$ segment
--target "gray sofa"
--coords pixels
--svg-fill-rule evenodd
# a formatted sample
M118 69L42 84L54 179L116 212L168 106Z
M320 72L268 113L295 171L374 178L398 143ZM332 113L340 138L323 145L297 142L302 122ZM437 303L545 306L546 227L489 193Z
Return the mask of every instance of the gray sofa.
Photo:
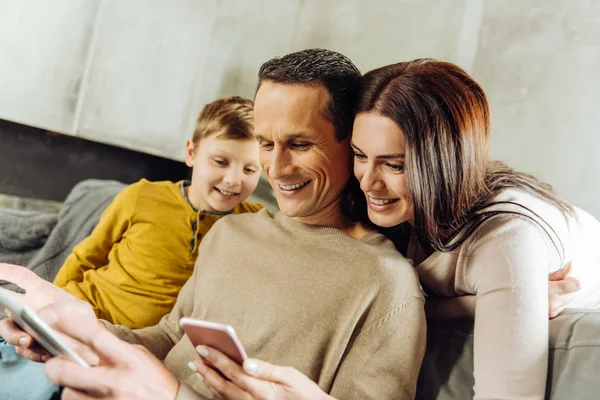
M580 312L573 310L564 312L556 318L550 321L550 352L546 395L546 399L559 400L600 400L600 312ZM418 382L417 400L461 400L473 398L473 322L456 322L428 321L427 349Z

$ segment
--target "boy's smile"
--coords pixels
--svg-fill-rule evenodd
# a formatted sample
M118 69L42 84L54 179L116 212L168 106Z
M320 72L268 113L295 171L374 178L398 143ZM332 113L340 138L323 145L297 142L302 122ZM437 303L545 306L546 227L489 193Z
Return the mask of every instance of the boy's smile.
M196 208L208 211L226 212L233 209L253 192L257 185L260 174L260 169L258 159L259 149L257 141L252 139L232 139L220 138L219 133L202 139L196 145L192 141L188 142L186 153L186 164L193 168L191 184L187 189L189 199Z

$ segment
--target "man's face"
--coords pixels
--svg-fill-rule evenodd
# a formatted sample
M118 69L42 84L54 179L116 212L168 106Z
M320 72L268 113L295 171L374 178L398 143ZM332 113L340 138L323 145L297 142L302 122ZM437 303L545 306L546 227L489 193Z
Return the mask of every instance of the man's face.
M286 215L300 219L314 219L328 207L338 201L351 173L351 152L348 139L341 142L336 141L334 125L323 115L329 100L329 95L325 87L319 86L280 84L266 81L260 86L255 101L255 131L260 143L260 162L275 193L279 207Z

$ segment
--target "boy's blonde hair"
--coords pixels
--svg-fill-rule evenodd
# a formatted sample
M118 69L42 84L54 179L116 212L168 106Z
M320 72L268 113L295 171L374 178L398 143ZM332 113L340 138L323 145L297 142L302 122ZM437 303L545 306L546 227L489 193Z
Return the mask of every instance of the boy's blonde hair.
M203 108L198 117L192 139L195 144L198 144L202 139L214 134L218 133L220 138L226 139L243 140L255 139L254 130L253 107L253 101L237 96L233 96L220 99L208 104Z

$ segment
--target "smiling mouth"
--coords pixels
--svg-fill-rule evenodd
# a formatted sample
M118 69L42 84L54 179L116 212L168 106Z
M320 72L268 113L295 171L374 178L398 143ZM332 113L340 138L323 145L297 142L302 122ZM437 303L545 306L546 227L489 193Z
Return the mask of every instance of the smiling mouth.
M287 191L291 191L299 189L306 186L307 185L312 181L310 180L296 184L288 185L282 185L280 184L278 185L281 190Z
M379 199L368 196L369 202L375 205L382 206L380 205L385 205L394 203L399 201L399 199Z
M238 195L239 195L239 193L231 192L224 190L217 188L219 187L214 187L214 189L224 196L229 197L234 197Z

